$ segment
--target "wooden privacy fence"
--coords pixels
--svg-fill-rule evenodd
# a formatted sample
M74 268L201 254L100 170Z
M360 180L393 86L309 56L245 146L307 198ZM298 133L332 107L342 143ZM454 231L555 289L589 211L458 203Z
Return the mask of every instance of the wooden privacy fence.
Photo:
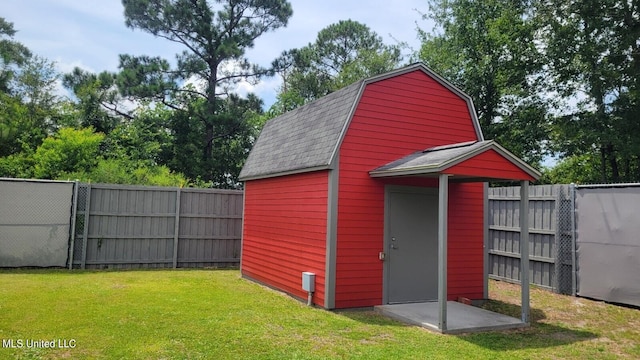
M136 268L217 267L238 266L240 258L243 192L235 190L223 190L107 185L101 184L80 184L76 187L75 228L71 236L69 268L115 268L119 269Z
M574 215L574 189L569 185L544 185L529 187L529 248L530 260L529 275L531 283L558 293L571 294L575 292L575 274L573 270L575 261L575 236L573 223ZM520 250L519 215L520 188L516 187L488 188L488 200L487 228L488 277L495 279L520 282Z

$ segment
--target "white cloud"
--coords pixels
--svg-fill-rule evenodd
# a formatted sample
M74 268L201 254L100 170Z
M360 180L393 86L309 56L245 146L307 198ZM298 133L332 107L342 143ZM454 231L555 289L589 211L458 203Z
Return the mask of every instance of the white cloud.
M183 50L179 45L153 36L139 30L133 31L124 25L123 7L120 1L110 0L99 1L59 0L3 0L3 17L12 22L18 32L15 38L37 54L56 61L60 70L66 73L75 66L94 72L118 70L118 54L126 54L157 56L173 60L175 54ZM416 49L419 45L414 22L419 21L422 26L429 26L414 9L427 11L427 4L420 0L408 0L401 2L391 2L387 0L372 0L365 3L357 1L327 0L321 2L302 0L290 0L294 13L287 27L264 34L255 41L255 47L246 51L250 61L267 67L282 51L303 46L315 40L318 32L327 26L340 20L350 19L364 23L390 43L394 42L393 38L408 43ZM274 102L277 89L281 82L279 78L264 78L256 85L244 82L238 84L237 91L243 95L252 92L263 98L267 106Z
M64 73L68 73L72 71L77 67L86 71L91 72L97 72L97 70L86 64L81 60L77 60L69 62L65 62L60 57L54 60L57 68L60 72Z

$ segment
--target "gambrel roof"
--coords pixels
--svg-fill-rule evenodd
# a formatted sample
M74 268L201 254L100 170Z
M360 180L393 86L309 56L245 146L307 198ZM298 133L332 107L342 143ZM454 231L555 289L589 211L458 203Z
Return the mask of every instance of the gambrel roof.
M448 89L465 100L479 140L483 141L483 137L471 98L421 63L417 63L388 73L362 80L268 121L264 127L251 152L240 174L241 181L333 168L338 149L366 85L372 83L418 70L423 72Z

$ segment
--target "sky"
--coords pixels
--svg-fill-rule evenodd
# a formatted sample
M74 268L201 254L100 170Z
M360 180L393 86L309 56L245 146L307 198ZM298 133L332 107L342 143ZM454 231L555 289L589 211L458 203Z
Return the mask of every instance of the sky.
M14 29L18 31L14 38L26 46L35 54L55 62L61 72L70 72L75 66L94 72L117 71L119 54L160 56L172 60L175 54L184 50L180 46L142 31L129 29L124 25L123 8L120 0L2 0L1 17L14 24ZM420 44L417 35L417 27L430 31L433 23L422 19L421 13L427 12L427 2L423 0L390 1L386 0L326 0L320 1L290 0L294 12L287 26L263 35L255 41L255 46L246 53L251 62L266 66L285 50L302 47L314 41L320 30L340 20L351 19L365 24L382 37L386 43L406 42L409 46L417 50ZM265 101L266 107L273 103L281 80L274 76L254 85L246 83L239 85L238 93L254 92Z

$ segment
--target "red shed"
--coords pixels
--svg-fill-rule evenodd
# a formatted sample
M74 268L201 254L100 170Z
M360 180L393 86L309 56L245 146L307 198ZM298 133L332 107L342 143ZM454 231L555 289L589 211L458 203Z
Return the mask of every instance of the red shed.
M301 298L308 296L301 286L301 272L316 273L313 303L328 309L377 306L383 304L464 298L475 299L486 298L484 259L484 182L491 180L521 180L524 184L539 177L538 172L493 141L484 141L471 98L422 64L416 64L385 74L360 81L271 120L264 127L239 177L245 182L245 198L241 266L242 275Z

